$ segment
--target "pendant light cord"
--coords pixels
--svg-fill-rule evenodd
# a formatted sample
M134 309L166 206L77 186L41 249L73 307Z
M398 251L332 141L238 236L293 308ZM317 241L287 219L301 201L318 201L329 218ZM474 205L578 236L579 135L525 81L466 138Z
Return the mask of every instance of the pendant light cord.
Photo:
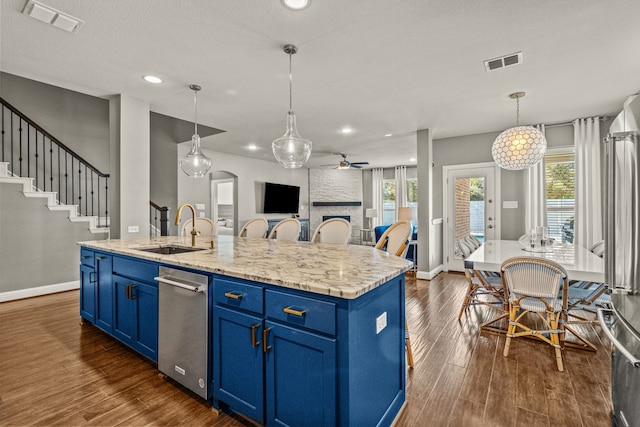
M519 126L519 101L520 97L517 97L516 99L517 107L517 111L516 126Z
M197 136L198 132L197 125L198 127L197 120L198 116L197 101L197 90L194 90L194 98L195 110L195 114L194 131Z
M290 106L289 111L292 112L292 55L293 54L289 53L289 76L290 96Z

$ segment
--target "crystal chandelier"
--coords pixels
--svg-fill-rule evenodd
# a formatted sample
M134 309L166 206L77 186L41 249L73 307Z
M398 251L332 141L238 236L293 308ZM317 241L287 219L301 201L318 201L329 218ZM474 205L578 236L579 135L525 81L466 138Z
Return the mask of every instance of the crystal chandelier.
M544 156L547 144L545 136L537 129L531 126L519 126L519 99L525 96L525 92L517 92L509 95L511 99L516 99L517 107L516 127L509 128L501 133L495 140L492 147L492 156L499 167L508 170L521 170L529 168L539 162Z
M299 168L307 162L311 153L312 147L312 142L304 138L298 133L296 123L296 117L292 107L292 85L291 56L297 52L297 47L293 45L289 44L284 46L284 52L289 55L289 75L290 103L287 115L286 131L284 135L272 142L272 149L275 159L285 168Z
M197 123L197 93L201 90L200 86L192 84L188 87L194 91L195 115L195 119L194 123L195 127L195 132L192 138L192 147L188 154L180 160L180 167L189 177L200 178L205 177L206 174L210 169L212 165L212 160L202 153L200 146L200 138L198 134Z

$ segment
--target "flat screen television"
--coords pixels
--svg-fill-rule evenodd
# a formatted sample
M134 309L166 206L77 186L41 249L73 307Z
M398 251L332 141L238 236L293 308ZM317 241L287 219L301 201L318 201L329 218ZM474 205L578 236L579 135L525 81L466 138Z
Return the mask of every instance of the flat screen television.
M264 203L264 213L280 213L297 214L299 207L299 199L300 187L273 183L265 182Z

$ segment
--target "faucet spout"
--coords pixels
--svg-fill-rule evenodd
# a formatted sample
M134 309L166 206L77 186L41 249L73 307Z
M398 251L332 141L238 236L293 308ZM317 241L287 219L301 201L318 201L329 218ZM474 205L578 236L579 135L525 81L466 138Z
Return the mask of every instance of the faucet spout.
M196 245L196 236L201 233L197 230L195 225L196 221L196 216L194 207L191 204L185 203L178 208L175 223L175 225L179 225L180 221L181 212L184 207L189 207L192 213L192 222L191 239L191 243L194 248Z

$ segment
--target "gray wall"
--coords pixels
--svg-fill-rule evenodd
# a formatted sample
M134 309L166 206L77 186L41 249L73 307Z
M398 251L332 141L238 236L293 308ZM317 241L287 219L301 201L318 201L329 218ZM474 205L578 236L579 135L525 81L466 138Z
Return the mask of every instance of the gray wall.
M66 212L48 210L46 199L40 198L26 198L22 192L22 185L2 183L0 189L0 293L74 281L78 281L79 261L79 249L77 242L82 241L104 239L107 234L93 234L89 231L87 223L71 223Z

